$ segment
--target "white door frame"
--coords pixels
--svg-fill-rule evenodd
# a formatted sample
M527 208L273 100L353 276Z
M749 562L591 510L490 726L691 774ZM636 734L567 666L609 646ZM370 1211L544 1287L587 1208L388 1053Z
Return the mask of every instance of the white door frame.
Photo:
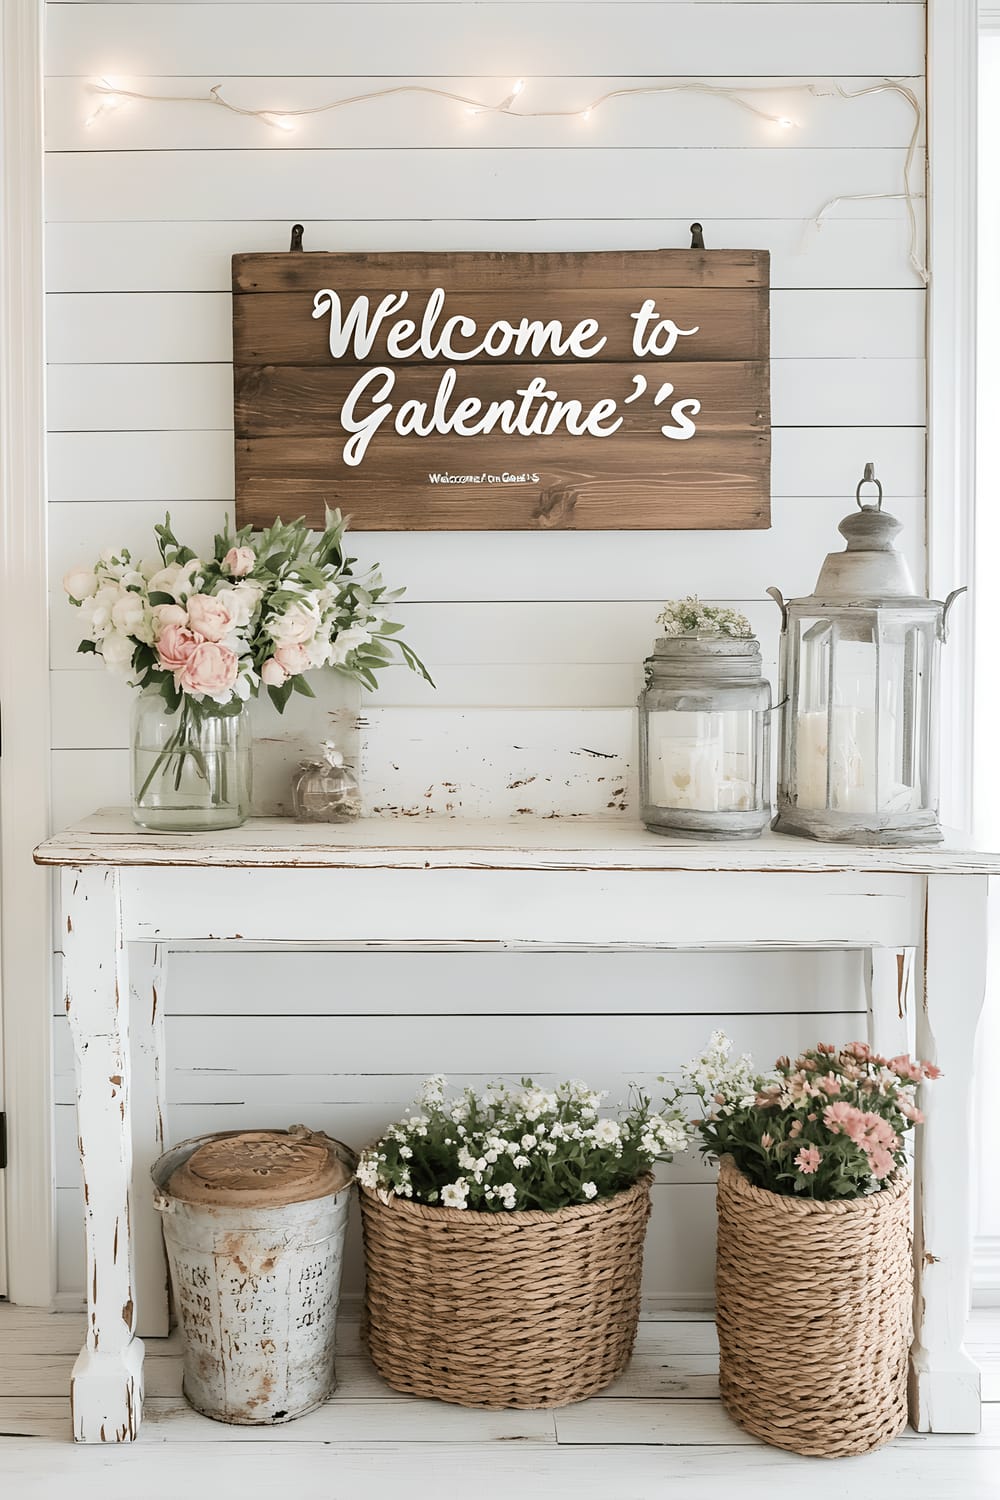
M0 591L0 634L9 647L0 653L0 711L3 723L0 762L0 901L3 905L0 968L4 1104L8 1117L8 1166L5 1174L7 1293L12 1301L47 1307L55 1293L56 1271L52 1120L51 1018L52 1014L50 881L32 862L32 849L48 830L50 765L45 474L42 71L42 0L2 0L0 7L0 491L0 552L3 562L3 587Z
M943 598L955 587L973 584L975 541L976 412L976 345L978 0L927 0L928 191L928 262L931 274L927 319L928 413L927 524L928 584L932 597ZM972 607L965 601L956 609L942 674L941 729L942 816L945 822L966 831L973 827L973 795L975 636Z
M55 1288L54 1194L51 1161L51 1023L49 885L45 875L31 867L31 849L48 830L50 748L47 682L47 588L44 465L44 360L42 158L42 0L3 0L0 67L3 100L0 128L0 486L3 502L0 539L6 575L0 595L0 629L19 649L0 653L0 695L4 724L0 782L0 892L3 922L2 969L5 1104L11 1121L6 1213L9 1291L12 1300L47 1306ZM937 597L971 578L975 531L975 145L977 0L928 0L929 259L932 275L928 320L928 583ZM942 704L942 777L947 821L966 828L972 821L973 633L970 610L957 611Z

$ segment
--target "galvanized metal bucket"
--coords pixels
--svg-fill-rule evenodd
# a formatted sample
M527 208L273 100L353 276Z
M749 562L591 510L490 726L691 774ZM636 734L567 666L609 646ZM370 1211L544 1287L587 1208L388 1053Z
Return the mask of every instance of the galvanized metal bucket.
M343 1144L297 1125L288 1131L224 1132L189 1139L163 1155L152 1167L156 1207L161 1212L175 1302L186 1338L183 1389L188 1402L205 1416L235 1425L283 1424L323 1403L335 1386L334 1352L339 1291L355 1157Z

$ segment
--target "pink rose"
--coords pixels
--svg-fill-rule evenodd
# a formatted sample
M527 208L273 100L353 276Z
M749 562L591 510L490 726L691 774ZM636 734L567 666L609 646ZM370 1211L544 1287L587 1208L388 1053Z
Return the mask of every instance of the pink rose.
M260 670L261 679L265 686L274 687L282 687L290 675L274 656L264 661Z
M233 577L240 578L247 576L252 570L256 561L256 555L250 546L231 547L222 560L221 567Z
M234 626L234 611L227 593L222 593L216 596L203 594L192 595L187 602L188 615L191 628L208 641L218 642L230 633Z
M154 623L154 632L158 637L168 625L186 626L188 622L187 612L182 606L175 604L161 604L152 607L151 611Z
M300 644L290 644L279 647L274 654L274 658L285 670L290 675L297 675L309 670L312 665L308 651Z
M238 658L232 650L215 642L205 641L196 645L178 675L179 684L186 692L207 694L215 696L229 691L235 683L238 675Z
M161 666L170 671L178 672L183 669L196 649L201 643L202 638L182 624L171 622L164 627L157 643L157 652Z

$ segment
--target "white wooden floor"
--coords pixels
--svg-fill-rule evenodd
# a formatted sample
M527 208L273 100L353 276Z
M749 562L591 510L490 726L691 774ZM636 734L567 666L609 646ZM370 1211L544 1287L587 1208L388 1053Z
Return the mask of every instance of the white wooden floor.
M970 1346L984 1369L984 1432L978 1437L921 1437L910 1431L885 1450L866 1458L835 1461L806 1460L761 1445L729 1421L716 1396L717 1345L710 1317L683 1312L643 1321L632 1366L602 1397L554 1412L478 1412L397 1396L380 1382L361 1347L356 1321L342 1320L336 1394L323 1408L281 1428L236 1428L213 1423L189 1410L182 1398L180 1337L147 1341L145 1418L139 1443L124 1448L80 1448L70 1442L68 1375L83 1334L82 1315L41 1313L0 1304L0 1495L5 1500L292 1500L487 1500L502 1496L616 1500L718 1500L809 1495L809 1500L837 1500L849 1490L851 1500L983 1500L1000 1498L1000 1308L977 1313L970 1328Z

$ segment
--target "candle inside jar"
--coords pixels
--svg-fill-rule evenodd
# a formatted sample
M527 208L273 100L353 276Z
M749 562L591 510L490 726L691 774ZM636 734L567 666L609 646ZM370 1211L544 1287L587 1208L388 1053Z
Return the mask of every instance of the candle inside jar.
M722 775L722 758L721 745L717 737L671 736L659 738L658 782L656 799L658 806L713 811L718 810L718 790Z

